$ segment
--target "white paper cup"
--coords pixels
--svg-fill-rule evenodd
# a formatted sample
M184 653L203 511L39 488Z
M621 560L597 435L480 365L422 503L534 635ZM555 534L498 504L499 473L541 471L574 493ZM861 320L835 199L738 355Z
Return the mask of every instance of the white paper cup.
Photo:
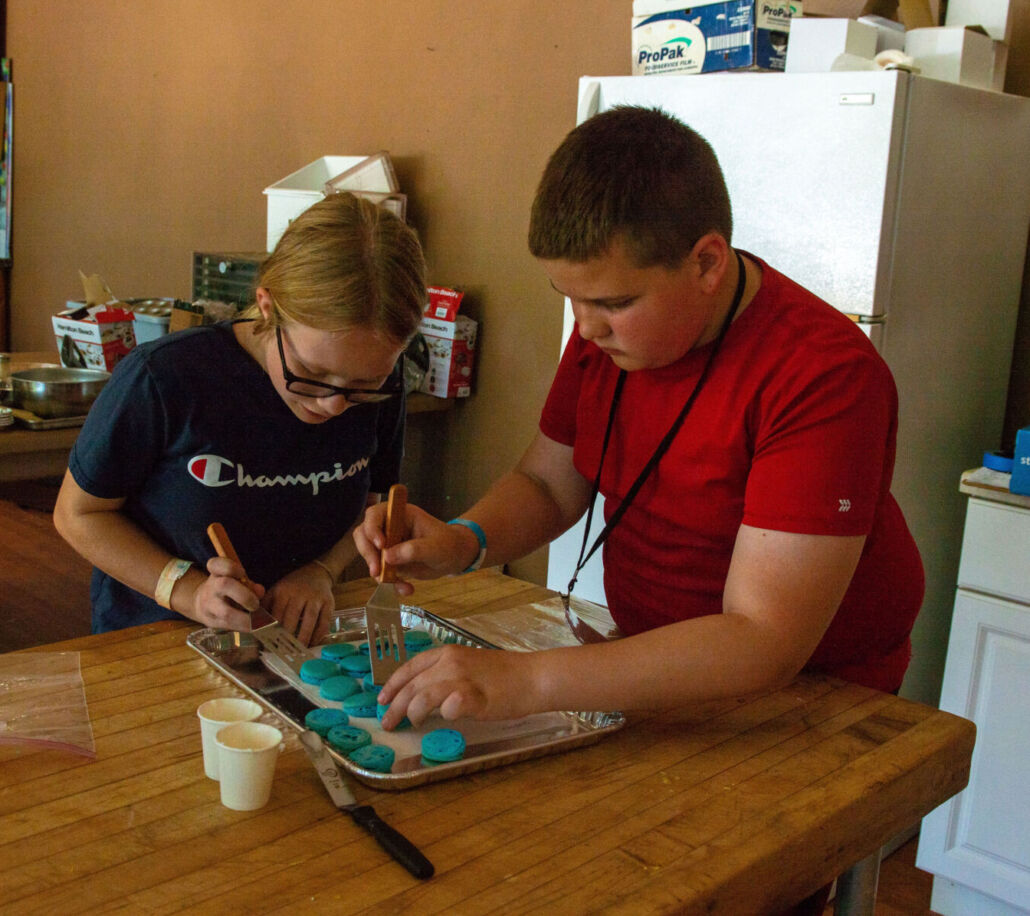
M215 739L218 748L221 803L232 810L250 811L263 807L269 800L275 767L282 745L282 731L272 726L255 722L240 722L220 728Z
M248 722L256 720L262 713L262 707L254 701L237 698L220 698L207 701L198 707L197 714L200 720L202 740L204 767L206 776L215 780L219 780L219 759L215 736L220 729L235 722Z

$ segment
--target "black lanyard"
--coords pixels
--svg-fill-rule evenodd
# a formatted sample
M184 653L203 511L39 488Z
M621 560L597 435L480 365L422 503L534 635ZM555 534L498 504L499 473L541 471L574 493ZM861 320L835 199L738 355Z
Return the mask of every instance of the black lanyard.
M600 488L601 474L626 376L626 370L620 370L615 386L598 467L589 501L582 543L576 567L565 594L561 595L566 610L580 572L596 551L602 546L625 513L648 477L669 448L707 380L712 365L742 300L746 281L746 271L742 256L735 250L739 271L738 282L730 308L724 319L698 380L680 412L646 464L588 551L587 544L595 504Z

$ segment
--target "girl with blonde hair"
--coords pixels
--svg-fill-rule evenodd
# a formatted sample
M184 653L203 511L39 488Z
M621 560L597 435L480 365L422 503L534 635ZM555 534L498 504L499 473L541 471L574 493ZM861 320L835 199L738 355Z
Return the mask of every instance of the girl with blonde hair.
M333 608L331 587L356 553L350 532L366 507L398 480L404 432L403 351L417 329L425 299L424 259L415 233L394 215L350 194L334 194L296 217L259 270L253 304L236 320L180 331L135 347L119 364L93 407L74 446L54 514L57 530L95 567L91 589L94 633L169 618L188 618L216 628L249 630L248 612L262 606L305 643L314 638L319 620ZM216 520L226 527L243 565L214 555L205 529Z

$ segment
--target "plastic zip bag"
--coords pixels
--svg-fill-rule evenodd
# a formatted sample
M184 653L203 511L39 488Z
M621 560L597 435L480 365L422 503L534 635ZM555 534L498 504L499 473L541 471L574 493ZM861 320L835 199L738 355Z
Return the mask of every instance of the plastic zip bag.
M526 604L510 609L463 616L455 621L462 628L503 649L523 651L533 651L578 645L584 642L602 642L622 637L608 611L604 606L572 596L570 603L571 614L566 614L561 596ZM581 622L592 633L585 639L574 631Z
M78 652L25 652L0 655L0 744L24 744L47 749L64 750L94 759L96 755L92 729L86 702Z

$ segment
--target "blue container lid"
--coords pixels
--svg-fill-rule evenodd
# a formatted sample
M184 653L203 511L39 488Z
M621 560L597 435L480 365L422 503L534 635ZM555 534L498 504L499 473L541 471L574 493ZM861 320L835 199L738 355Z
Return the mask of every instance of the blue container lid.
M1012 455L997 451L985 452L983 456L983 467L993 470L1007 473L1011 473L1013 468L1013 459Z

